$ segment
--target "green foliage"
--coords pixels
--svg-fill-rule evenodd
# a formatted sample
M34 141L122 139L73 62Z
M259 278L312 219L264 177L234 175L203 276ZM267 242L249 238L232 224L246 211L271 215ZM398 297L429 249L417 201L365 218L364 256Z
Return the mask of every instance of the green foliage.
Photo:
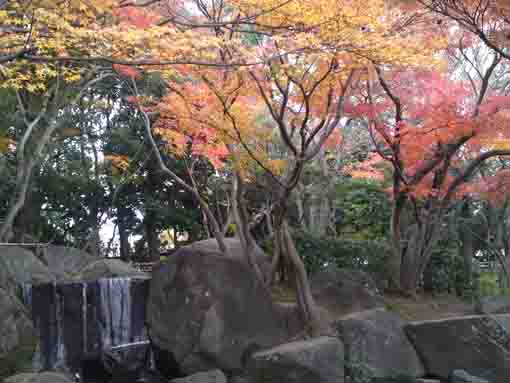
M510 289L508 288L501 287L499 280L499 275L495 272L481 272L479 279L479 296L482 297L492 296L509 295L510 293Z
M372 379L372 375L370 370L367 365L362 363L348 362L346 365L346 373L347 371L346 381L349 383L371 383Z
M330 265L333 264L339 267L346 268L353 268L376 274L384 277L388 258L391 250L388 244L384 241L342 239L322 238L302 231L294 233L294 237L297 248L304 261L305 265L310 273L314 273L326 264Z
M389 223L391 215L391 207L390 202L386 194L382 189L380 184L361 179L352 179L344 181L336 187L335 205L338 210L337 221L337 232L343 237L347 236L353 239L366 240L383 238L388 235Z
M446 246L442 243L434 249L432 256L424 275L426 287L429 291L437 293L452 292L455 290L455 282L458 265L456 249L451 247Z
M424 273L424 279L425 287L429 292L436 293L450 293L468 299L473 298L476 293L476 285L475 281L477 276L473 274L472 277L474 280L470 282L468 277L463 258L459 255L457 247L454 242L446 240L440 241L434 250L430 261Z
M378 378L373 376L373 373L369 367L369 366L364 363L360 362L348 362L346 365L346 382L349 383L417 383L417 379L414 377L397 373L395 376L391 376L383 378Z

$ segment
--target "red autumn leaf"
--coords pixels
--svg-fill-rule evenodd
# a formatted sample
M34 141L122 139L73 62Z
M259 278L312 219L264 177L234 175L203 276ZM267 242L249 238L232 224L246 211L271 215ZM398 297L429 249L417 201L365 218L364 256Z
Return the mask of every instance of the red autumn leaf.
M118 64L113 64L113 68L118 74L122 76L127 77L134 79L139 79L141 76L140 72L135 68L131 66Z

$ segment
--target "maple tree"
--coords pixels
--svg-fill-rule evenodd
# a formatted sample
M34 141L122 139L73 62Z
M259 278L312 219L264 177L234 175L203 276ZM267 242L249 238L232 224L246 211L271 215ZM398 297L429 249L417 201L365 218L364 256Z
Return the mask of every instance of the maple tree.
M417 0L414 5L419 4L445 18L454 22L465 31L468 31L478 38L484 44L492 50L506 59L510 59L510 55L507 50L510 41L508 32L510 26L508 17L510 14L510 2L507 0L437 0L432 1L428 0Z
M331 136L339 127L344 116L344 102L353 82L363 79L363 69L375 62L381 65L401 65L433 68L439 63L432 54L444 44L441 38L431 39L422 27L411 28L416 35L410 39L409 31L401 33L406 17L397 10L388 13L384 2L371 2L370 6L354 1L339 4L331 10L331 2L289 2L284 4L264 1L233 2L239 7L238 20L250 20L238 23L209 16L209 12L204 12L205 24L217 28L210 33L215 37L222 36L226 43L218 47L215 62L227 62L233 57L258 57L252 61L265 63L234 70L213 68L176 68L176 74L181 80L169 82L170 94L157 105L159 118L154 125L154 133L161 135L169 142L171 150L178 154L185 149L207 157L217 166L222 166L222 158L229 161L234 172L232 189L238 209L238 234L246 247L249 261L252 240L247 223L248 218L243 198L243 185L255 171L262 170L270 176L271 210L275 241L274 266L282 256L287 258L295 269L298 298L306 318L312 323L317 320L304 266L293 243L287 221L288 201L300 179L304 168L329 142ZM233 23L240 27L249 23L262 37L255 45L237 44L242 31L232 29ZM276 131L288 157L284 160L272 158L267 149L268 139L273 137ZM192 29L199 27L199 21L179 21L179 25ZM214 2L210 14L221 13L219 3ZM222 241L219 226L213 223L216 239ZM207 205L191 186L189 190L202 200L201 205L207 211ZM210 220L214 222L214 217L208 213ZM146 117L148 127L151 120ZM169 168L164 170L171 176Z
M386 161L393 169L391 196L393 200L393 211L391 225L394 254L391 264L393 275L392 286L414 295L420 284L422 275L430 259L433 249L441 237L442 223L449 210L451 201L468 193L470 188L465 185L476 177L478 169L488 160L510 154L507 143L509 138L508 119L509 97L491 86L496 70L502 63L501 55L494 53L481 63L470 59L477 44L475 39L470 47L466 47L465 41L466 35L462 31L458 43L449 47L449 53L453 58L464 57L465 80L448 78L450 73L409 71L384 71L376 67L373 73L373 79L366 84L364 99L359 99L351 108L351 114L365 117L377 149L380 161ZM369 174L378 171L371 163L367 163Z
M161 65L193 61L196 57L207 58L207 47L198 38L195 44L190 43L191 34L179 33L174 29L157 25L158 15L148 11L133 12L131 8L123 8L122 2L114 1L13 1L0 4L0 65L1 87L19 94L26 93L44 96L50 106L43 105L38 112L26 111L21 100L19 104L20 111L25 115L25 130L19 134L20 142L13 142L7 137L0 137L2 152L13 146L19 163L16 179L18 192L10 204L10 210L0 229L0 238L8 237L12 223L23 206L26 193L34 167L40 159L48 143L55 134L61 134L65 128L58 117L62 110L73 108L79 100L61 96L73 88L80 96L86 88L114 75L135 78L139 75L132 62L147 64L165 73L172 73ZM27 145L38 140L37 146ZM215 42L207 40L207 44Z
M223 230L204 196L193 181L193 162L186 164L190 178L185 180L167 166L160 151L166 151L182 157L186 153L209 160L216 169L227 169L231 177L232 204L237 233L246 250L247 259L260 279L267 284L252 258L254 243L250 230L250 217L245 200L245 185L262 172L270 181L264 185L271 201L268 211L274 231L275 247L273 271L283 258L294 268L298 303L316 333L318 320L305 269L292 239L288 219L289 203L298 186L304 170L324 149L335 145L337 131L349 116L367 116L374 131L384 139L385 127L376 121L380 112L396 109L393 132L386 143L394 149L394 163L400 171L402 158L406 158L405 166L418 162L412 140L403 145L399 138L405 129L411 137L412 126L401 127L400 99L420 101L422 112L415 108L412 119L427 121L416 125L427 130L436 123L425 112L442 105L434 102L435 89L444 87L437 78L427 87L427 78L395 76L391 79L402 83L387 85L386 73L437 71L443 61L437 52L446 47L447 34L443 29L431 30L435 17L421 8L403 9L398 5L390 6L384 1L277 0L187 1L81 1L59 2L39 0L30 2L14 1L0 10L2 41L0 56L3 87L31 92L48 92L58 79L74 85L91 71L123 79L132 89L131 104L145 125L146 136L157 160L155 166L194 196L204 213L221 250L227 252ZM159 101L147 96L137 90L137 81L150 71L160 71L167 81L169 93ZM402 192L407 197L418 191L445 160L442 150L430 155L430 163L415 171L416 182L410 190L398 187L395 197ZM438 116L467 130L465 120L446 107L456 104L447 99ZM421 148L435 146L435 138L421 137ZM278 158L270 148L273 141L282 149ZM499 118L498 113L480 112L480 116ZM120 166L127 160L117 157L112 162ZM430 97L421 97L417 89L431 93ZM166 147L158 146L158 136L166 141ZM366 97L363 103L352 102L355 97ZM368 170L359 168L351 171L357 175ZM392 101L379 103L375 96ZM396 87L407 92L394 94ZM374 87L378 75L380 85Z

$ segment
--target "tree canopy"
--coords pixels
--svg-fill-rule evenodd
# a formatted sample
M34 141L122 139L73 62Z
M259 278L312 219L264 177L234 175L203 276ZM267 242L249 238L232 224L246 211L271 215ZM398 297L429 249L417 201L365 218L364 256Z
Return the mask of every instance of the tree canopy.
M388 241L391 254L385 261L391 274L389 287L412 294L424 284L423 276L437 251L449 238L467 244L466 227L451 222L476 222L484 208L493 216L508 214L509 90L508 16L510 5L494 0L435 1L284 0L19 0L0 3L0 108L4 123L0 128L0 184L0 241L18 241L28 235L40 241L65 243L85 248L96 254L113 252L113 242L117 243L121 257L142 256L158 260L165 244L175 246L214 236L221 251L228 252L224 237L236 235L258 280L268 287L291 269L304 316L313 323L316 317L301 246L294 243L293 234L298 232L347 241ZM505 239L492 220L480 237L496 230L498 240L481 246L459 246L471 258L481 250L495 254L505 270L510 268ZM271 241L272 274L264 277L254 258L255 244ZM107 240L102 230L110 226Z

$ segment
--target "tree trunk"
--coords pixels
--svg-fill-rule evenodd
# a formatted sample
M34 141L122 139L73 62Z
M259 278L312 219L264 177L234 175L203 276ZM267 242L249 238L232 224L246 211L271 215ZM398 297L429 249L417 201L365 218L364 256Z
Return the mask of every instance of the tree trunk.
M472 289L473 285L472 268L474 252L474 241L473 234L466 223L470 216L469 202L465 201L461 211L461 218L464 223L460 226L459 235L460 244L459 247L459 255L463 261L464 273L465 277L462 286L456 286L457 295L462 295L465 288Z
M404 295L415 296L421 284L423 275L430 261L432 254L432 250L437 243L439 238L439 224L430 219L428 222L422 222L420 226L416 224L408 230L412 230L411 234L408 238L406 246L402 250L402 261L400 269L400 277L399 279L401 291Z
M17 176L16 185L16 190L9 204L9 209L0 229L0 241L5 242L9 241L13 234L12 230L15 219L25 204L26 197L30 183L35 160L29 162L26 167L25 166Z
M244 199L244 185L241 177L239 173L234 174L232 193L232 212L236 226L236 234L239 238L246 260L254 272L256 277L263 286L267 286L268 285L255 257L255 250L256 244L250 230L250 225L249 218Z
M39 242L39 234L38 220L41 214L41 200L35 196L32 189L29 187L24 205L14 222L14 231L16 238L16 242Z
M156 225L154 223L153 218L154 218L152 213L146 213L144 219L144 225L145 235L148 251L150 261L159 261L160 257L159 248L159 239L157 235Z
M147 175L144 184L144 203L145 211L143 224L144 224L145 237L147 245L149 258L152 261L159 261L160 257L160 244L157 229L157 215L153 201L157 198L157 193L156 189L157 185L157 180L153 166L153 161L149 161L147 168Z
M317 306L313 297L305 266L297 251L289 229L288 223L284 219L281 229L284 242L282 246L285 255L289 260L295 272L296 282L296 294L299 305L305 321L309 325L310 334L313 336L319 336L324 329L320 320Z
M120 256L122 260L126 261L130 261L130 252L129 235L126 224L126 217L127 219L126 209L123 207L118 207L117 210L117 223L119 236L120 248Z
M393 206L390 224L390 232L392 243L392 250L389 261L388 268L390 274L387 287L391 291L401 292L401 269L404 257L405 257L405 246L401 241L401 227L402 215L404 211L405 197L403 196L396 196Z
M34 131L44 115L49 120L46 111L47 103L50 98L48 94L48 98L39 114L33 121L28 124L24 135L17 149L18 165L16 184L16 193L12 200L6 217L0 228L0 241L7 241L11 235L13 223L17 215L24 205L27 191L29 186L33 169L35 165L41 161L41 155L52 135L66 120L64 119L57 121L53 120L36 136ZM73 107L81 98L85 89L111 75L103 75L85 83L81 90L67 107ZM33 146L26 154L25 147L29 141L34 141ZM54 91L56 95L58 92L58 83ZM28 160L24 155L29 154ZM55 106L55 110L53 115L57 115Z

